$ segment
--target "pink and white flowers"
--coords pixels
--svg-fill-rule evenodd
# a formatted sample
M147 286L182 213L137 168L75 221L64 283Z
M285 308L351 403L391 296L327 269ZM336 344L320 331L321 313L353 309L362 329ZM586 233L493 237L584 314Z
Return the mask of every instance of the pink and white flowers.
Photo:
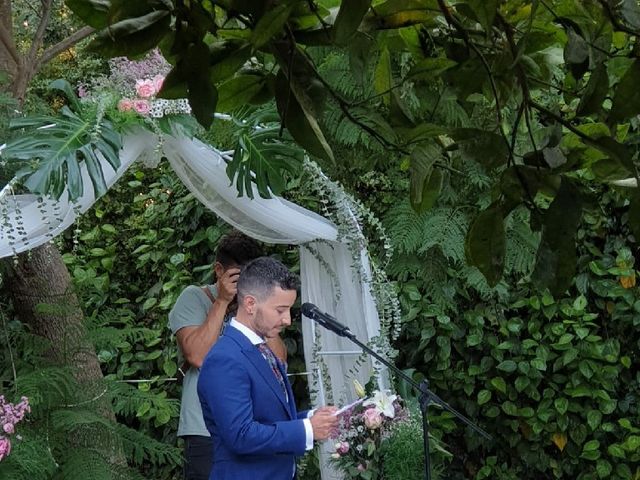
M122 112L124 112L129 111L133 109L133 101L127 98L122 98L118 103L118 110Z
M135 86L136 92L139 97L144 98L149 98L153 96L157 93L156 86L152 79L138 79Z
M374 430L380 428L383 422L383 418L381 413L375 408L369 408L363 413L364 421L365 426L370 430Z
M382 414L389 418L394 418L395 414L394 404L393 402L398 398L397 395L390 395L383 391L376 391L373 397L364 401L363 404L365 407L369 406L373 406Z
M133 108L138 114L142 115L146 115L149 113L150 109L150 104L148 100L138 99L133 101Z
M3 395L0 395L0 425L2 429L0 432L0 462L9 455L11 451L11 442L9 436L14 434L16 424L23 420L26 413L30 412L30 408L28 400L26 397L22 397L20 402L15 405L7 401Z
M398 423L408 420L408 413L401 398L396 395L382 391L375 391L372 396L344 411L340 416L340 425L336 437L335 450L331 457L333 463L351 479L366 480L377 479L379 474L382 470L382 445L391 433L393 427ZM364 388L357 382L355 391L359 396L364 395Z

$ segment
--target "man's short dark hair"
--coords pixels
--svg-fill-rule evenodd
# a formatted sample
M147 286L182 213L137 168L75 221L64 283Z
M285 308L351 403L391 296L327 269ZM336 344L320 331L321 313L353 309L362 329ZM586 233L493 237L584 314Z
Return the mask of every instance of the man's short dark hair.
M225 269L234 266L242 266L254 259L264 255L262 247L257 241L236 230L234 230L221 238L218 244L216 252L216 261L220 263Z
M293 273L281 262L274 258L264 256L251 261L243 268L240 274L237 286L237 290L238 300L241 301L247 294L255 297L261 301L267 298L276 286L284 290L298 290L300 286L299 276Z

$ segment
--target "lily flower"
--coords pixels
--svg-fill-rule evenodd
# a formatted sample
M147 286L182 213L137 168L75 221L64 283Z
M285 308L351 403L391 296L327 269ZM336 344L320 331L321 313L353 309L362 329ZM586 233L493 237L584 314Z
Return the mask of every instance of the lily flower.
M397 397L397 395L390 395L383 391L376 391L373 397L364 401L363 406L368 406L372 405L388 418L394 418L395 414L395 410L393 404Z

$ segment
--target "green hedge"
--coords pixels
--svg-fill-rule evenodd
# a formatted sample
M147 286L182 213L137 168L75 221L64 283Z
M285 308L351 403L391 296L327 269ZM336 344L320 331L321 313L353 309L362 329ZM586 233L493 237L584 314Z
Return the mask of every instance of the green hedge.
M506 297L493 296L490 301L459 297L458 308L446 312L434 305L418 278L401 286L402 301L412 318L408 319L400 342L404 353L399 362L416 370L416 377L427 374L434 390L470 416L493 435L494 443L484 442L471 432L458 428L458 435L444 438L457 457L451 474L478 479L493 478L636 479L640 473L640 432L638 419L640 392L640 363L638 359L640 333L640 293L635 285L634 259L625 244L610 237L602 250L587 242L572 296L554 299L549 293L538 294L527 281L523 281Z

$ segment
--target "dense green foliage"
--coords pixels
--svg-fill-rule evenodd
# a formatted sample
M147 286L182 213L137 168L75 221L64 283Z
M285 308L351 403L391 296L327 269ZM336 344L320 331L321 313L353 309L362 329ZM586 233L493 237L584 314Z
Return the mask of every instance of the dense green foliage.
M334 111L334 120L405 161L410 173L409 197L413 208L421 212L432 206L442 191L443 177L458 152L492 169L487 178L495 190L490 203L467 224L465 256L493 286L502 278L507 253L505 224L516 207L526 207L535 217L543 236L538 245L533 280L540 287L561 296L569 287L576 270L575 236L585 204L591 201L584 176L602 181L636 176L637 143L630 131L640 110L640 98L635 87L640 81L636 40L640 27L640 7L636 0L520 0L475 0L361 1L355 2L319 1L190 2L149 0L128 8L123 2L68 1L68 6L88 24L101 30L91 44L92 50L107 56L138 55L158 44L173 66L161 94L168 98L188 98L199 123L209 126L215 109L228 111L241 105L275 100L282 123L297 142L328 166L342 161L335 153L326 112ZM340 90L316 62L318 48L342 53L360 91L357 96ZM275 174L255 176L261 192L279 176ZM239 185L252 180L249 171L239 172ZM538 202L537 193L551 193L552 202ZM433 118L447 108L447 123ZM468 161L459 171L468 172Z
M615 192L601 195L600 211L594 209L579 229L581 239L579 270L569 294L554 298L549 292L538 292L530 280L513 281L510 287L503 282L492 290L474 285L472 271L462 276L454 258L442 259L442 253L462 246L462 240L455 233L433 250L420 250L420 241L410 251L420 267L413 271L403 267L402 300L407 314L404 332L398 344L412 348L402 348L399 363L415 372L417 379L426 374L434 388L455 406L463 410L494 435L495 443L487 445L471 433L448 439L452 451L470 453L459 469L476 478L635 478L638 459L638 403L640 396L640 383L637 352L639 347L640 299L635 283L634 259L630 249L628 226L620 221L620 198ZM407 245L411 239L390 235L396 241ZM497 457L491 465L486 458ZM437 282L430 277L438 273Z
M111 21L140 15L133 38L119 27L93 44L109 54L138 53L159 42L179 68L167 84L167 96L187 95L202 107L195 113L204 124L217 102L230 110L237 104L274 100L290 135L320 159L326 172L358 197L382 219L396 254L386 270L397 285L404 313L397 364L419 379L427 377L436 392L490 432L495 441L486 443L433 406L430 413L437 433L453 456L442 478L556 479L637 479L640 447L640 294L635 283L640 196L600 183L636 174L638 87L640 83L635 32L640 28L640 15L636 1L425 1L345 2L333 26L310 30L329 18L323 3L307 2L261 10L262 2L226 2L212 10L208 2L138 2L136 9L121 8ZM196 202L163 162L157 170L134 169L62 239L67 263L81 297L118 419L164 444L175 445L178 388L171 379L177 368L177 348L166 327L166 314L185 285L210 281L213 249L226 227ZM258 179L261 194L268 195L267 186L316 211L318 201L299 189L296 149L268 151L280 138L276 127L256 139L248 127L216 122L206 138L224 147L235 145L241 157L229 168L241 192L252 173L268 167ZM77 420L56 414L74 389L67 372L51 371L53 382L29 381L43 367L32 339L17 320L8 318L9 339L0 349L3 359L18 352L19 393L52 400L48 405L35 403L33 427L57 418L51 444L57 461ZM28 431L13 461L42 459L42 466L23 467L33 479L48 478L53 469L44 436ZM107 2L69 1L70 5L99 27ZM180 468L170 460L139 469L147 478L173 479ZM396 461L421 446L414 432L399 436L392 445ZM298 346L299 331L287 337L292 372L304 370ZM184 30L167 35L171 16L183 18ZM291 266L297 263L295 249L275 249ZM306 397L306 382L294 376L297 398ZM385 249L375 232L368 232L373 250ZM2 384L14 386L10 368L2 369ZM156 454L129 450L128 459ZM312 461L304 478L318 478ZM131 389L118 382L144 380ZM204 51L206 78L199 66ZM413 395L399 384L403 397ZM50 387L55 395L37 393ZM407 472L420 466L406 463Z

